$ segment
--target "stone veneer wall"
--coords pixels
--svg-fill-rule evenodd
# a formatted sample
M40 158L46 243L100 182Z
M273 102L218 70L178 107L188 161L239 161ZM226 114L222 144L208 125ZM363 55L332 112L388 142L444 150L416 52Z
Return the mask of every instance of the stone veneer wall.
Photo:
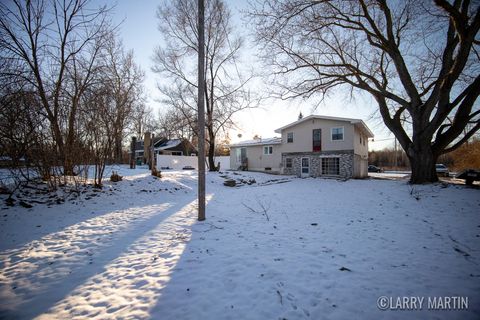
M347 179L352 178L354 173L354 154L353 150L342 150L340 151L309 152L295 153L282 153L282 158L283 174L301 176L301 158L307 157L310 158L310 176L315 177L322 177L322 158L339 157L339 176L334 176ZM292 168L286 168L285 165L286 158L292 158Z

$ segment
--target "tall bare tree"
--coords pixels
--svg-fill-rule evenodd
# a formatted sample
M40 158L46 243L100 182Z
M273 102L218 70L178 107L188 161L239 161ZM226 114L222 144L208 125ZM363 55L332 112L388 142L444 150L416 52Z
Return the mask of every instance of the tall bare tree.
M440 155L458 148L480 128L480 111L477 101L480 91L479 39L480 17L479 2L466 0L406 1L366 0L326 0L314 1L268 0L258 2L252 6L250 16L256 27L257 40L264 45L264 60L273 70L278 92L282 98L309 97L317 93L324 94L339 86L344 86L370 94L374 99L385 124L392 131L407 154L412 168L411 183L436 182L435 162Z
M232 116L239 111L254 105L245 86L253 76L243 77L236 66L242 44L242 39L235 35L231 22L231 13L222 0L206 0L205 8L205 114L206 140L208 144L208 162L210 170L215 170L214 158L216 138L218 133L232 125ZM158 87L165 97L164 102L168 105L180 111L189 123L193 131L198 133L196 118L197 98L197 69L195 61L198 51L198 29L197 0L180 0L173 2L167 2L159 6L157 14L160 23L159 28L165 39L165 45L156 49L154 57L156 64L153 70L172 81L167 84Z
M144 73L134 61L133 51L125 51L122 43L112 36L109 39L106 51L104 66L105 76L103 77L104 85L108 87L111 93L112 102L115 106L111 109L109 114L113 123L112 134L114 137L114 158L117 163L121 162L123 142L127 132L127 128L135 125L136 116L145 109L143 93L143 87Z

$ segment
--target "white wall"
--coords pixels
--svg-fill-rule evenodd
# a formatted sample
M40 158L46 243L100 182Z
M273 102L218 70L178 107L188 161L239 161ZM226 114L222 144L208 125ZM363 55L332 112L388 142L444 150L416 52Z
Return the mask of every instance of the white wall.
M161 155L157 155L157 169L161 171L161 167L168 167L175 170L182 170L186 166L190 166L198 170L198 160L197 156L183 156ZM227 156L223 157L215 157L215 165L219 162L221 163L221 170L226 170L230 169L230 157Z
M218 165L218 162L220 162L220 171L224 170L228 170L231 169L230 162L230 157L228 156L218 156L220 157L215 157L215 165Z
M161 171L161 167L168 167L172 169L178 170L182 170L183 167L188 166L195 167L193 168L198 169L198 161L196 156L182 156L162 155L158 155L157 153L157 169Z
M271 171L280 172L281 168L281 162L282 144L273 144L271 145L255 145L246 147L246 154L248 165L248 170L253 171L264 171L266 167L271 168ZM233 169L237 170L241 164L237 162L236 155L237 149L242 147L232 147L230 151L231 155L231 159L230 163ZM263 148L266 146L272 146L272 154L265 155Z

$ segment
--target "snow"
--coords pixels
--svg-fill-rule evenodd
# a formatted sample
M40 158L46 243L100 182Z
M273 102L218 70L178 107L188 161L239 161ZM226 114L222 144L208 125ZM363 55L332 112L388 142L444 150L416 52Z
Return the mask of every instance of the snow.
M233 144L230 145L230 147L252 146L257 145L280 144L282 143L282 141L281 137L274 137L272 138L264 138L249 140L241 141L237 143Z
M478 319L480 315L480 240L479 189L439 183L412 187L403 180L359 180L307 179L247 172L207 173L207 221L196 222L196 173L191 171L164 172L161 179L153 178L144 167L133 170L116 168L125 179L117 184L107 181L102 193L89 190L60 204L35 204L31 209L15 206L0 211L0 318L11 319L297 319L395 319L413 318L434 319ZM376 301L380 296L411 297L466 296L469 300L469 310L452 311L438 310L378 310ZM240 185L233 188L222 185L225 179L235 179Z
M158 147L154 148L156 151L161 150L163 150L175 147L179 145L182 141L181 139L172 139L174 140L169 140L163 143Z

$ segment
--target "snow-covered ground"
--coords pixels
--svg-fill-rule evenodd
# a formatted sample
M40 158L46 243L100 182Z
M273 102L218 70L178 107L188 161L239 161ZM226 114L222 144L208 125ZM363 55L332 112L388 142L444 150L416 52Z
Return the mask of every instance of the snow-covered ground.
M2 206L0 221L0 319L285 319L479 319L480 313L480 190L463 186L440 184L410 187L404 180L353 180L301 179L257 173L207 173L207 221L196 222L196 172L163 172L163 179L154 178L144 169L131 170L120 168L125 180L117 183L107 182L102 193L86 188L80 196L69 198L60 204L34 203L32 208ZM378 310L377 299L381 297L468 297L468 310L427 310L426 301L421 310ZM226 178L235 179L241 185L233 188L222 185Z

